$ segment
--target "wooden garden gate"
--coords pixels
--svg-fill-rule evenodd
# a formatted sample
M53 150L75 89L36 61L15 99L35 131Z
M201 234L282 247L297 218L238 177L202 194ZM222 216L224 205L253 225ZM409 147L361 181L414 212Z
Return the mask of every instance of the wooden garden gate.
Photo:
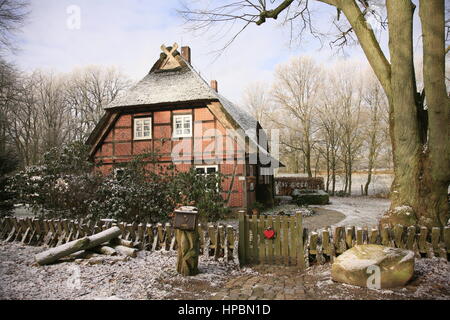
M299 212L292 216L264 216L248 215L243 211L239 211L239 244L238 249L240 265L256 264L283 265L296 266L301 270L305 270L304 235L302 221L302 214ZM274 230L274 237L270 239L271 234L270 230Z

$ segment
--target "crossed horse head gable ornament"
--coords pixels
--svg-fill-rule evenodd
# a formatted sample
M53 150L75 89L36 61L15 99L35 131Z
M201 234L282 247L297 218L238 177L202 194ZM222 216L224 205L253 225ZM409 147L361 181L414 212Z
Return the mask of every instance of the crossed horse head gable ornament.
M178 67L181 67L180 61L176 58L175 54L178 48L178 44L174 43L172 47L167 48L165 45L161 45L161 49L164 54L166 55L165 59L159 68L159 69L163 70L167 70L174 69Z

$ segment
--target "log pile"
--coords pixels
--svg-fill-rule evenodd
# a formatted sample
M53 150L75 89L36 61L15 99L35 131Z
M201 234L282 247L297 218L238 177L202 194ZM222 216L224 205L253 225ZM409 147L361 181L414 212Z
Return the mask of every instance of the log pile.
M62 258L69 257L76 259L91 258L93 253L110 256L119 255L131 257L136 257L138 250L134 248L135 244L133 242L120 239L122 232L120 228L115 226L96 234L68 242L40 253L35 256L36 262L40 265L46 265L57 261Z

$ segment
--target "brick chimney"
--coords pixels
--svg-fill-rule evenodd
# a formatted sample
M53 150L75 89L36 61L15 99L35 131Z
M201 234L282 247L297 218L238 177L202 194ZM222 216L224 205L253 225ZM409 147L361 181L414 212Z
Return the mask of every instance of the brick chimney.
M189 46L185 46L181 48L181 55L187 62L191 63L191 50Z
M211 88L215 90L217 93L218 91L218 82L215 80L211 80Z

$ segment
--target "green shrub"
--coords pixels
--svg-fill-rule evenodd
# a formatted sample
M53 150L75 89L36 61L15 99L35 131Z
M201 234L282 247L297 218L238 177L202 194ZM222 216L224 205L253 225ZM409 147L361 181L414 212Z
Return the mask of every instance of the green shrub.
M65 219L89 218L95 220L103 218L111 218L126 222L165 222L176 207L183 205L195 205L199 210L201 221L215 221L224 217L228 210L224 206L224 201L221 194L221 183L223 178L220 174L208 175L197 175L195 169L180 174L173 165L165 168L158 165L156 155L149 153L138 156L128 163L117 165L109 175L103 176L95 172L93 164L87 161L87 148L79 143L73 143L60 149L53 149L45 155L41 165L27 168L13 176L8 183L8 188L15 196L17 202L29 204L33 211L43 217Z
M180 173L175 177L174 184L181 198L179 200L182 205L190 204L198 208L201 220L205 222L208 221L216 221L225 217L229 210L228 208L225 208L225 202L222 196L222 188L223 176L219 173L204 175L198 175L193 167L192 169L184 173Z
M326 192L322 191L316 191L318 192L306 193L302 193L298 195L293 196L293 199L295 203L299 206L316 205L325 205L329 203L329 196Z
M103 179L92 171L93 164L87 161L88 148L77 141L60 149L55 148L46 153L43 158L41 165L28 167L24 170L12 176L8 184L8 190L14 193L16 202L28 204L34 213L47 218L65 218L69 219L85 217L91 201Z

